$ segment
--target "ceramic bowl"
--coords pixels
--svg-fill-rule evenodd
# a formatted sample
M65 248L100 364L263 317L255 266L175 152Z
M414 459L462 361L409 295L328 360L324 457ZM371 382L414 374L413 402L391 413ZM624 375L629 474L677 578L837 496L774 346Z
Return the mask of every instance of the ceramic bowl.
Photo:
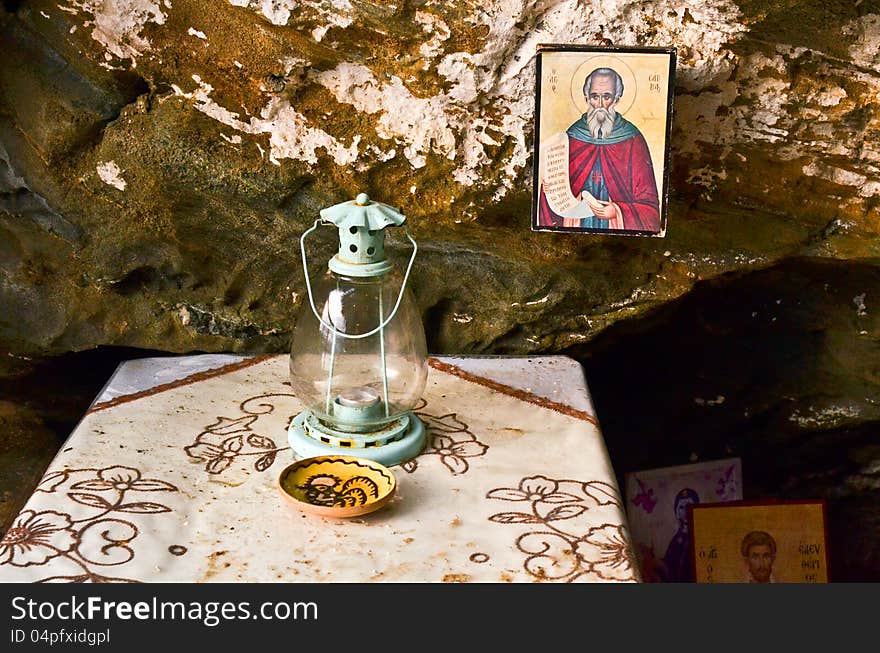
M308 458L296 462L286 467L278 476L278 486L284 496L301 511L326 517L347 518L363 515L379 509L391 500L396 488L396 478L389 469L377 462L352 456L328 455Z

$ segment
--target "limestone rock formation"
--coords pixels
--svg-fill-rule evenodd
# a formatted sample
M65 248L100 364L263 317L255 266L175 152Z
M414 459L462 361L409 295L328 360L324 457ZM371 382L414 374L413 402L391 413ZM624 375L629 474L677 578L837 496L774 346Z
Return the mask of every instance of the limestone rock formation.
M785 13L791 3L710 3L468 2L211 2L131 0L115 2L11 2L0 20L0 132L1 152L0 345L13 352L42 355L109 344L176 350L283 350L303 291L296 239L320 208L363 191L403 209L424 249L413 283L437 351L550 351L589 341L611 323L639 315L688 292L696 281L730 271L767 267L794 255L846 259L876 257L878 158L870 136L876 132L878 75L872 68L880 26L877 16L849 6L824 22L824 3L797 3L803 19ZM664 239L532 233L529 224L535 45L548 42L674 45L679 52L668 234Z

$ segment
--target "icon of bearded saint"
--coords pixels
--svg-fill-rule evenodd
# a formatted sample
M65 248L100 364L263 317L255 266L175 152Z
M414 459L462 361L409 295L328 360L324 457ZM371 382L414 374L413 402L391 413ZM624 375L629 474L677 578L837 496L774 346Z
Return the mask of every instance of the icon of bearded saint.
M624 92L623 80L617 72L610 68L597 68L587 76L583 89L589 110L567 129L569 150L568 173L572 194L587 201L594 216L582 218L560 216L553 212L542 189L539 202L539 225L657 232L660 228L659 201L654 171L647 143L638 128L617 112L617 105Z

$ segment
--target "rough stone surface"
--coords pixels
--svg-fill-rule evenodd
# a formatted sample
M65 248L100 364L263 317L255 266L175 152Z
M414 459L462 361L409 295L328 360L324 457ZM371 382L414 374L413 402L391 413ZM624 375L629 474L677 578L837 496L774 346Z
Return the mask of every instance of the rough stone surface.
M195 0L38 0L4 3L0 19L0 299L0 373L12 374L33 359L108 345L169 351L284 351L304 294L297 239L323 207L363 192L403 209L422 248L411 282L425 320L430 349L437 353L534 353L568 351L584 358L615 341L622 351L694 298L720 303L731 289L754 287L764 297L779 295L773 322L753 331L749 320L713 326L728 335L740 377L754 358L800 357L804 371L776 385L775 376L750 378L740 426L751 437L777 430L796 444L834 452L869 432L878 395L876 302L880 220L880 100L880 5L870 0L651 2L635 0L517 0L392 2L279 0ZM668 228L663 239L536 233L530 231L534 54L537 43L604 43L673 46L678 50ZM694 430L678 449L647 448L643 460L620 448L626 465L690 455L703 436ZM813 285L791 285L786 275L830 283L855 274L860 281L833 303ZM844 503L879 524L875 488L868 482ZM685 374L711 334L695 330L694 341L672 365ZM333 234L324 234L311 251L316 275L332 250ZM850 544L879 568L877 553L863 529ZM853 454L869 470L879 455L867 445ZM850 476L830 475L826 493L851 487ZM703 378L690 394L709 402L714 388ZM665 421L656 443L677 441L677 427ZM761 490L784 482L767 470ZM717 404L688 405L690 418ZM668 332L654 347L667 347L677 334ZM816 306L818 313L798 308L797 299Z
M38 414L9 401L0 400L0 473L0 533L5 533L12 519L35 487L54 455L58 447L55 434L45 426Z
M767 267L794 255L850 259L878 256L878 154L874 147L880 77L873 67L880 30L869 3L686 3L526 1L384 3L215 0L208 11L197 1L131 0L109 4L88 0L18 2L0 18L0 132L0 232L0 344L9 351L43 355L109 344L179 351L278 350L284 348L303 293L296 239L320 208L363 191L404 209L424 248L413 283L437 351L550 351L589 341L610 324L641 315L690 291L695 281L731 271ZM669 228L666 239L532 234L529 219L535 45L542 42L595 43L605 39L621 45L675 45L679 52Z
M583 358L608 448L621 482L627 472L738 455L743 461L744 498L827 499L832 580L880 580L880 514L877 509L880 492L880 448L877 435L880 424L880 342L875 335L880 327L880 312L866 304L866 297L880 295L880 272L875 265L806 259L789 261L771 270L730 274L699 284L692 294L640 324L614 327L588 349L570 352Z
M141 356L155 356L163 353L145 350L99 348L88 352L68 354L41 361L27 360L22 357L0 359L0 534L4 532L33 490L54 456L105 384L120 360Z

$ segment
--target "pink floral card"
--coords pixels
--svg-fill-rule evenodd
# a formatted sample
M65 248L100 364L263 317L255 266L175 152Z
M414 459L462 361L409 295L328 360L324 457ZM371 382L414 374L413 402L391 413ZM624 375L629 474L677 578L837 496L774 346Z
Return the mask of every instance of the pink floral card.
M626 477L626 504L631 534L644 582L693 582L692 545L688 522L688 505L742 500L742 472L740 458L725 459L628 473Z

